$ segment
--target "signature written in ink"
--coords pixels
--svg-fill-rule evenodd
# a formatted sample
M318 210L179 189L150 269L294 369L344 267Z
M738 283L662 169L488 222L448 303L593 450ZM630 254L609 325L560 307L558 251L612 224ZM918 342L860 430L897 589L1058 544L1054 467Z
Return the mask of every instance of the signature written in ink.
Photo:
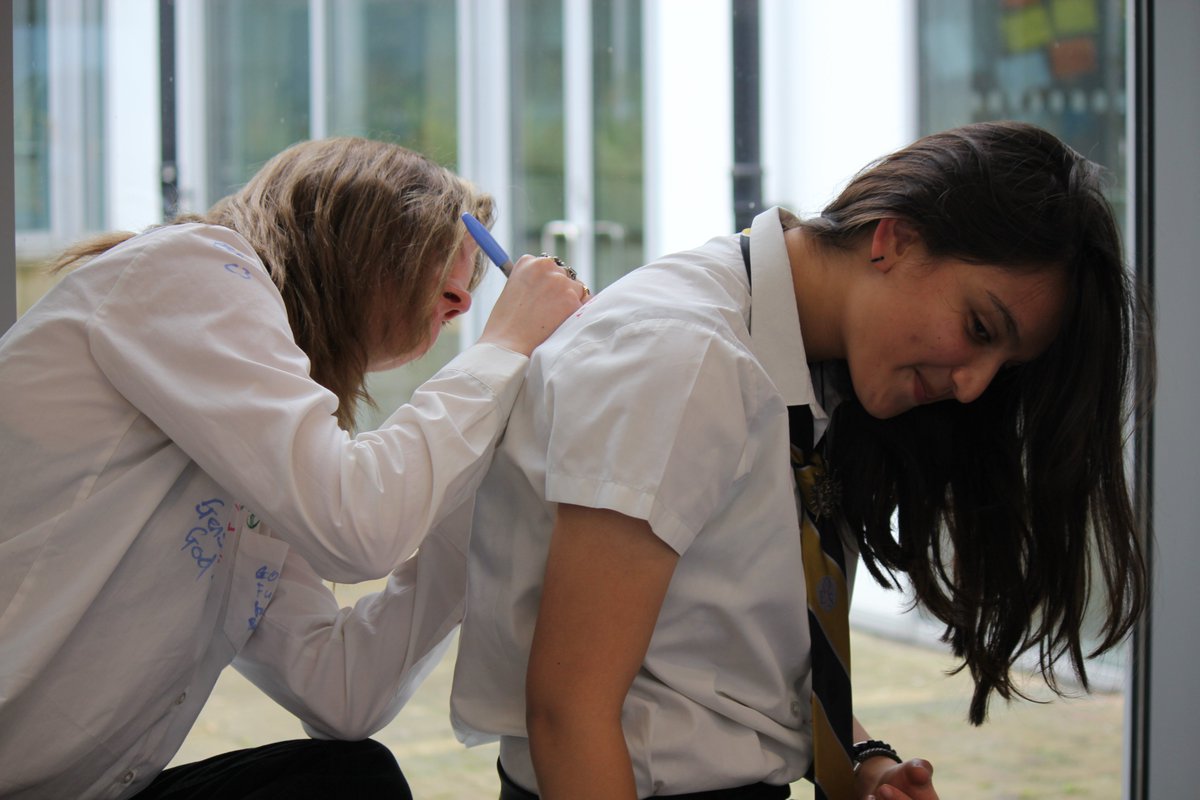
M250 631L256 629L259 620L265 611L266 607L273 595L279 575L278 570L272 569L267 565L262 565L255 571L256 585L256 594L254 602L253 615L247 620Z
M226 503L218 497L202 501L195 506L196 521L192 528L185 535L181 551L188 551L198 568L197 579L201 577L215 564L221 560L226 535L231 532L232 522L228 525L220 520L219 511Z

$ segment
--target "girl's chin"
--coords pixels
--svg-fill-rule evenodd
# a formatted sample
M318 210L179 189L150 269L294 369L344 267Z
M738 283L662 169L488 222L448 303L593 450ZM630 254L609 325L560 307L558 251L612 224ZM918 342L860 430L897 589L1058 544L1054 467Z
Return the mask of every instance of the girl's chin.
M877 419L889 419L897 416L911 409L913 405L903 406L886 398L881 401L877 398L872 401L865 401L860 398L864 410L871 416Z
M368 365L367 372L372 373L387 371L398 368L415 360L426 352L429 348L424 348L415 353L372 362Z

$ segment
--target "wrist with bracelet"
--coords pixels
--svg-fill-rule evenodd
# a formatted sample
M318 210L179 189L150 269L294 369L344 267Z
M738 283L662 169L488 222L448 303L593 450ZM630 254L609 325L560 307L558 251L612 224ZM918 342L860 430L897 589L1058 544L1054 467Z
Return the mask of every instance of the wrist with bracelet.
M902 763L902 759L891 745L881 740L870 739L856 743L852 746L850 754L855 774L857 774L862 764L869 759L877 757L888 757L896 763Z

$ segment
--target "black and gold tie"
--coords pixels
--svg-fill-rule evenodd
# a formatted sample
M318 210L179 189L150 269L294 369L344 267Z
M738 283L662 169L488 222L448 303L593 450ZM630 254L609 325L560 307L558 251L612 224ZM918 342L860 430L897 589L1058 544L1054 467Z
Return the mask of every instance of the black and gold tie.
M835 482L826 477L822 458L814 449L812 413L806 405L788 407L793 469L802 499L801 528L802 556L807 588L807 600L812 654L813 768L810 777L814 783L816 800L854 800L852 701L850 677L850 651L848 617L849 604L844 551L835 525L838 502ZM752 286L750 231L748 227L742 231L739 242L749 285Z
M802 554L806 584L812 656L813 780L817 800L851 800L854 796L853 762L850 756L853 740L848 612L849 600L844 550L836 525L838 500L837 486L826 473L822 455L813 445L813 418L808 406L789 406L793 469L802 500L801 529Z

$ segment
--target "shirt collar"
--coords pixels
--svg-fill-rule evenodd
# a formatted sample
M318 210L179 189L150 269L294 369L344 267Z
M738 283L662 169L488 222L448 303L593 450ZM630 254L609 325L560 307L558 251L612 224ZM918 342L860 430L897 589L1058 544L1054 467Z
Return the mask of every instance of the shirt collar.
M819 436L828 424L828 416L818 401L814 389L803 342L791 269L783 233L781 214L790 213L773 206L754 218L750 230L752 347L758 359L781 394L786 405L809 405L813 413L815 434Z

